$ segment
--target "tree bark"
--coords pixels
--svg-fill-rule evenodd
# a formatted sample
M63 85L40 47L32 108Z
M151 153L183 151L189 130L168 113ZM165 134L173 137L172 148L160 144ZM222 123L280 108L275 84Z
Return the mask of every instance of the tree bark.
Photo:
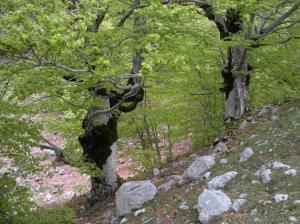
M105 96L94 96L103 105L99 105L99 107L90 107L90 108L83 122L82 126L85 131L78 139L83 148L83 152L86 162L92 162L96 164L99 168L101 172L99 177L91 177L91 188L89 197L85 206L85 209L87 209L93 205L97 201L116 190L118 185L117 180L117 175L115 169L115 156L117 148L116 143L118 138L117 133L117 117L110 112L102 114L98 114L91 117L90 114L96 110L110 109L110 105L109 98Z
M247 109L248 102L247 101L249 81L250 81L250 74L249 76L250 67L248 62L247 51L244 47L232 47L228 49L227 65L222 72L222 76L224 80L224 91L226 95L225 112L225 118L227 122L231 122L232 120L236 120L241 118L244 114Z

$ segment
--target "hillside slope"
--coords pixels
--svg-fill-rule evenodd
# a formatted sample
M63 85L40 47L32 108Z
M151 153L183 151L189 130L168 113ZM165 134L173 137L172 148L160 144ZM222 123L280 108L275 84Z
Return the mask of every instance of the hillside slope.
M281 223L297 223L296 219L300 220L300 206L295 204L295 200L300 200L300 100L284 103L278 107L274 107L267 109L263 109L242 123L228 144L228 150L220 155L215 159L216 164L211 170L211 178L199 180L182 186L173 186L168 192L159 192L153 201L149 202L144 205L145 213L138 216L128 215L126 223L148 223L169 224L198 223L199 212L194 207L199 196L207 186L208 181L214 177L225 173L229 171L237 171L239 174L222 189L232 200L237 199L241 193L247 194L247 201L238 212L230 211L210 223ZM112 197L93 208L89 213L79 218L80 223L120 223L115 214L114 198ZM191 163L193 158L201 155L210 154L213 149L206 149L184 159L183 161L170 164L162 169L162 174L152 179L157 185L163 181L166 176L174 174L182 174L183 170ZM265 184L262 183L261 177L257 172L260 168L264 166L271 169L271 181ZM289 166L297 171L297 175L293 176L285 174L286 169L282 168L276 169L271 166L275 162L280 162ZM254 153L250 159L243 163L239 163L240 153L247 147L251 147ZM288 194L288 200L281 202L276 202L273 198L275 194ZM185 209L180 208L181 204L185 204ZM220 160L223 161L221 165Z

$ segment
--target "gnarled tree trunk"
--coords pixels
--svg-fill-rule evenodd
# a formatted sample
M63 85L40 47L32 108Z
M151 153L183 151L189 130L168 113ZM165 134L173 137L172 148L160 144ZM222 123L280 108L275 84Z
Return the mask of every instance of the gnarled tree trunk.
M240 119L244 114L247 109L247 103L248 89L250 78L249 72L250 68L248 61L247 52L245 48L241 47L232 47L228 49L227 66L223 69L222 74L224 81L224 90L226 95L225 116L227 122L230 122L235 119Z
M117 175L115 169L115 156L117 148L116 143L118 138L117 133L117 117L113 114L111 112L103 113L92 116L93 112L97 110L102 110L109 109L110 105L109 98L105 96L95 96L102 105L99 107L91 107L88 112L83 122L83 127L85 131L78 139L82 146L84 155L87 162L94 162L98 166L101 171L100 177L91 177L91 186L90 195L87 201L86 208L91 207L93 204L104 196L116 190L118 185L117 180Z

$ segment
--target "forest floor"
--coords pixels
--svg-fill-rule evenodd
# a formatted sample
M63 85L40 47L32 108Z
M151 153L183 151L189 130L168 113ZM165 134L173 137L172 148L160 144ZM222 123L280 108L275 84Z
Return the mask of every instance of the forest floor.
M229 197L233 199L244 193L248 195L247 202L239 212L228 212L212 223L222 223L250 223L298 223L292 221L292 217L300 220L300 207L293 204L293 200L300 200L300 177L299 173L300 165L300 100L285 103L278 107L273 107L269 110L263 109L249 117L240 125L228 143L228 151L216 158L216 164L211 170L211 177L213 177L233 170L238 172L237 177L227 184L223 190ZM127 223L134 224L142 223L165 224L171 224L198 223L198 211L193 208L197 203L197 198L207 186L208 180L203 179L183 186L175 186L166 192L159 192L154 199L144 205L145 213L135 217L131 214L126 217ZM116 210L113 196L95 205L89 212L83 215L79 215L78 219L81 224L93 224L118 223L121 221L116 218ZM181 175L188 166L199 156L211 154L213 147L208 147L195 152L190 155L186 154L176 158L176 161L164 165L161 169L161 173L157 176L150 177L151 181L157 186L165 180L170 175ZM262 165L271 163L277 161L288 165L298 171L298 176L287 176L282 169L272 170L272 181L267 184L263 184L260 180L260 176L254 175ZM247 147L251 147L255 153L249 160L242 164L239 163L240 154ZM85 199L85 195L72 200L69 204L78 211ZM288 194L288 200L277 204L272 198L276 193ZM180 209L179 207L184 201L189 209ZM225 164L220 164L220 159L225 159L229 162Z

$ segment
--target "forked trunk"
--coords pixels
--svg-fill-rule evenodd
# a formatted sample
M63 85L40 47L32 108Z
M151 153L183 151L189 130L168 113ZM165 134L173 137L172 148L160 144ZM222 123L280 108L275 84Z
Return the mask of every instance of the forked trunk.
M223 69L222 74L224 81L224 90L226 95L225 116L226 122L230 122L233 120L240 119L245 113L247 109L248 105L247 99L248 93L248 89L250 78L249 74L250 68L248 61L247 53L245 48L239 47L231 47L228 51L228 59L226 68Z

